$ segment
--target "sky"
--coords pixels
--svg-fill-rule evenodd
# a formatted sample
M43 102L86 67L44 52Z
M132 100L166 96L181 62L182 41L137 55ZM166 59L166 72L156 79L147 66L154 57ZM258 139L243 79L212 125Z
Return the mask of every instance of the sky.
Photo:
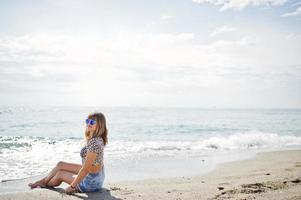
M189 107L212 108L301 108L301 1L292 0L130 0L25 0L0 0L0 106L135 106L142 107Z

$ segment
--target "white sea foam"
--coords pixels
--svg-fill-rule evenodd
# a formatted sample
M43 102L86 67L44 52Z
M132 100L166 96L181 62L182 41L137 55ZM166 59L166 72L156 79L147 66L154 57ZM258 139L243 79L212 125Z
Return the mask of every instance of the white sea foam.
M143 140L139 141L135 140L115 140L111 141L105 150L105 160L129 160L142 159L143 157L162 156L168 156L172 157L181 156L201 156L205 154L213 154L218 151L237 150L257 150L278 149L294 147L301 147L301 137L290 135L280 135L273 133L265 133L257 131L250 131L252 132L238 133L227 135L208 135L198 140L187 141L175 140L155 141ZM82 139L76 138L67 138L63 139L32 137L0 137L0 178L6 179L22 178L40 174L49 171L58 161L62 160L75 163L80 163L80 159L79 152L81 147L84 143Z
M68 139L61 141L56 141L53 139L30 137L2 137L0 141L0 147L6 147L6 144L10 144L10 148L1 148L0 153L0 176L2 180L7 179L11 179L28 177L46 172L55 165L55 163L61 160L66 160L70 162L79 162L78 155L74 152L79 151L77 146L80 146L80 141L73 140Z
M177 140L151 141L116 141L112 142L112 144L108 146L107 151L110 155L125 153L156 153L156 154L160 153L165 154L174 153L175 155L181 152L201 152L204 150L237 150L256 149L279 148L286 148L298 146L301 146L301 137L292 135L281 135L273 133L267 133L256 131L250 131L250 132L230 134L231 135L210 135L204 136L198 140L186 141Z
M301 145L301 137L292 135L281 135L273 133L267 133L256 131L249 131L251 132L233 134L231 135L222 135L209 137L205 139L199 141L196 149L200 148L201 149L211 149L209 148L218 149L252 149L275 148L281 148L299 146Z

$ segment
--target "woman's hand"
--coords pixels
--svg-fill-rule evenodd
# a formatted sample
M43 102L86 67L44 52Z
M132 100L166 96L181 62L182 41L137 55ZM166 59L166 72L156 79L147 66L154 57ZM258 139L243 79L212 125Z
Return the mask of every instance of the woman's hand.
M72 194L76 192L76 189L71 187L70 185L69 187L68 187L65 189L65 193L70 194Z

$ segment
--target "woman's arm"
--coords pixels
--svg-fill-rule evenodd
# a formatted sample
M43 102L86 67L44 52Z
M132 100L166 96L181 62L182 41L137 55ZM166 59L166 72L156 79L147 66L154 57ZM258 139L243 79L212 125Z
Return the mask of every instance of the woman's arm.
M77 186L84 178L90 171L90 170L95 159L96 159L97 153L91 152L87 152L87 155L84 163L77 176L70 185L71 188L73 188ZM70 188L67 188L66 191L68 193L70 192Z

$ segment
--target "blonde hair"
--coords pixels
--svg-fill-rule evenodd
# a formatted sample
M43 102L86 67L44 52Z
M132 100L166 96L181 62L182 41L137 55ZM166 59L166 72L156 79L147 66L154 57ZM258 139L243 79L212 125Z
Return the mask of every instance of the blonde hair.
M96 121L96 131L92 133L90 133L86 128L85 132L85 136L86 140L89 140L96 137L101 137L103 140L105 146L108 142L108 131L106 125L106 121L105 117L102 113L98 112L100 113L93 113L88 115L88 119L92 119Z

